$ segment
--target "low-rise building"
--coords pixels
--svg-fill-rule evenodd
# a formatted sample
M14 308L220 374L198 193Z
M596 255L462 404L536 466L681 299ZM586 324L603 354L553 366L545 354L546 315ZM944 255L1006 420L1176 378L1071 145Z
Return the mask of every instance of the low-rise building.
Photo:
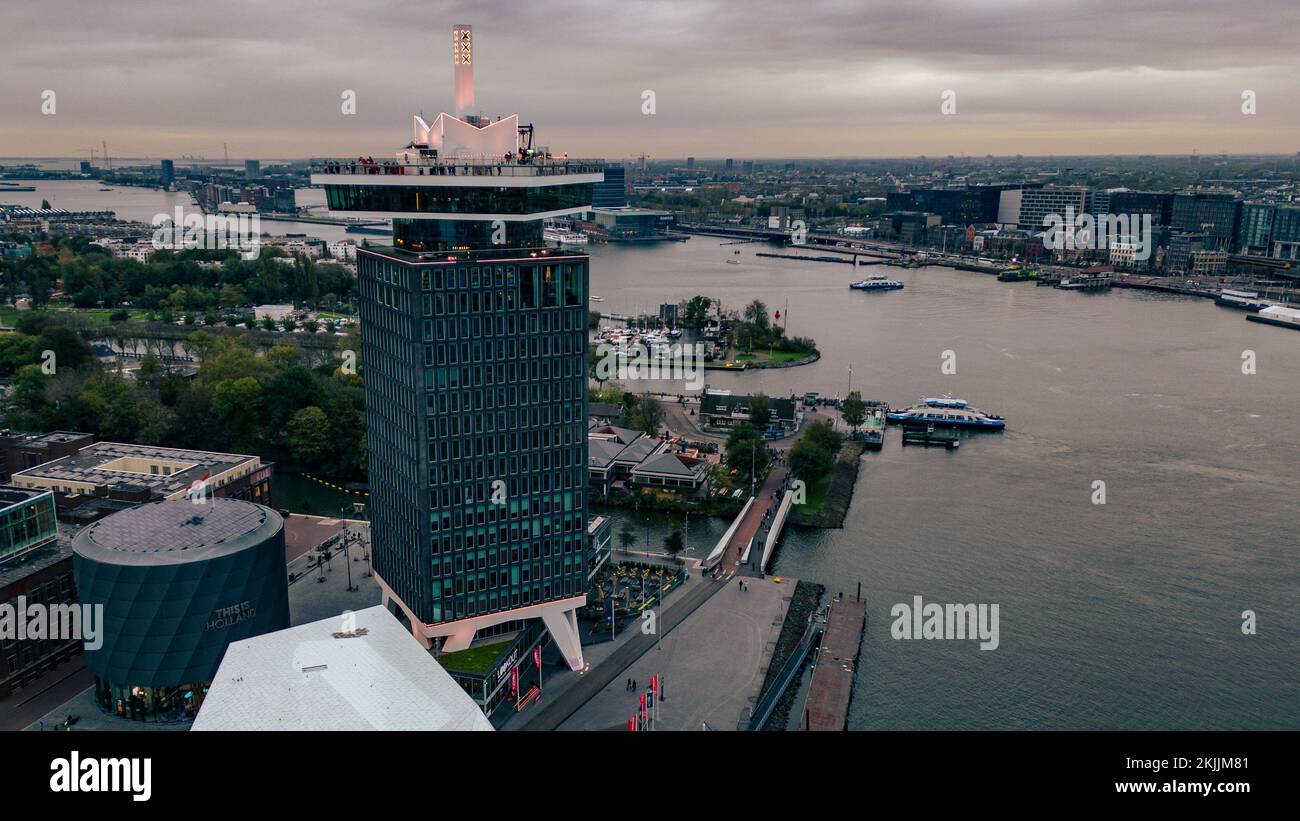
M381 604L376 606L230 643L192 727L194 731L324 730L329 731L492 731L492 725L474 700Z
M709 465L707 461L676 452L660 452L646 459L631 470L631 477L634 486L647 488L671 490L679 492L695 493L706 487L709 479Z
M726 430L741 422L750 422L752 397L747 395L734 395L729 392L706 389L701 398L700 416L701 424L705 429ZM785 432L793 431L798 428L797 404L793 398L769 398L768 401L771 412L771 418L768 424L769 429Z
M25 470L72 454L93 443L94 434L70 431L56 431L40 433L25 432L3 429L0 433L0 483L9 483L13 472Z
M24 487L50 490L60 497L95 496L143 503L155 499L184 499L201 488L203 495L247 500L266 505L271 504L273 465L256 456L160 447L127 443L100 442L85 447L70 455L13 473L12 483Z

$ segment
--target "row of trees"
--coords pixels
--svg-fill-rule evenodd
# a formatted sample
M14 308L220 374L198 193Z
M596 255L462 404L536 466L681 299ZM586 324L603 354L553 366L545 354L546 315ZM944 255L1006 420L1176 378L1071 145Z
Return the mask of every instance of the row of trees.
M114 307L126 304L151 311L196 312L238 308L255 304L290 302L326 308L347 302L357 296L356 278L345 267L331 262L318 262L306 256L297 256L290 265L279 248L263 247L257 260L245 260L234 250L155 251L147 264L124 258L118 258L83 237L61 237L46 245L37 245L35 252L21 259L0 262L4 301L12 303L20 292L28 294L36 308L46 306L57 283L77 308Z
M6 426L28 430L81 430L105 440L251 454L344 479L361 478L366 470L364 400L360 373L343 371L341 357L311 368L298 347L282 343L261 354L243 337L194 332L184 345L203 364L192 379L165 368L152 356L146 358L133 378L99 364L86 342L60 316L35 313L22 316L17 333L0 340L0 373L11 378L3 409ZM340 349L360 350L356 336L340 338ZM53 363L44 353L54 351Z

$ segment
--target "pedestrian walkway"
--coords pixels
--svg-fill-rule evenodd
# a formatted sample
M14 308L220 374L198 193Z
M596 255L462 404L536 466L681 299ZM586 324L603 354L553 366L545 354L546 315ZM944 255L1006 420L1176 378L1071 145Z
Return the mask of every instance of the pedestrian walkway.
M782 465L771 470L754 503L747 512L745 519L737 529L723 558L723 569L734 567L747 574L762 575L762 571L758 566L760 555L751 555L750 547L752 542L771 525L786 488L789 470ZM763 550L759 544L759 554Z

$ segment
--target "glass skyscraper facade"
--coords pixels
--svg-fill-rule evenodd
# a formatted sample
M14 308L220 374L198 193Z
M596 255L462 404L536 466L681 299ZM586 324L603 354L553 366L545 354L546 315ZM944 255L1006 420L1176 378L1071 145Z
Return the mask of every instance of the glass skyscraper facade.
M588 263L586 255L503 257L464 252L455 259L431 260L389 249L359 249L358 254L375 570L422 621L436 624L585 594L586 464L586 338Z

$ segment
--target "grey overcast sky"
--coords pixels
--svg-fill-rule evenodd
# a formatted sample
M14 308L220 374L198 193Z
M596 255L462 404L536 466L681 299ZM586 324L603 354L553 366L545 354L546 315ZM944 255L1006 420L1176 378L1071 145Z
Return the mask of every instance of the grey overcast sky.
M455 22L474 25L477 105L485 115L516 113L537 125L541 143L574 156L624 157L645 152L655 157L882 156L1015 154L1262 153L1300 151L1300 59L1296 47L1300 5L1294 0L1207 2L1200 0L1095 0L856 0L448 0L224 0L220 1L4 0L0 17L0 156L86 156L85 148L106 140L114 156L221 156L224 141L232 157L382 156L410 140L411 114L451 108L450 28ZM357 114L345 117L340 111L343 90L356 91ZM956 115L939 113L944 90L956 93ZM644 90L656 92L656 114L642 115ZM55 91L56 114L42 115L42 93ZM1245 90L1256 93L1256 115L1241 113Z

